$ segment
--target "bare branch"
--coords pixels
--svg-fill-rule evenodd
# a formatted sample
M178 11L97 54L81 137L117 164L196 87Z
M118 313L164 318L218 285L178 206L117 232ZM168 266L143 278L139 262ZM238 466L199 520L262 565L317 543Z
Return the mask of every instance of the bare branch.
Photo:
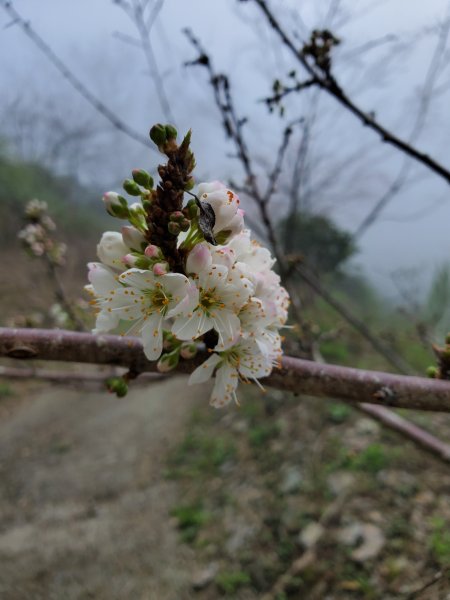
M266 0L253 0L259 7L267 19L272 28L314 81L316 85L333 97L350 112L356 116L363 124L377 133L383 141L395 147L404 153L427 167L450 184L450 171L442 165L407 142L398 137L376 121L373 115L365 112L355 104L350 99L329 71L319 71L309 63L302 49L298 49L295 44L286 33L273 13L269 8Z
M151 143L149 139L143 136L130 127L116 115L113 111L97 98L94 95L72 72L45 41L34 31L29 22L24 19L16 10L8 0L0 0L0 4L21 28L24 32L70 84L91 106L111 123L115 128L141 144L157 152L156 148Z
M317 363L292 357L283 357L281 367L263 382L278 389L320 397L330 397L337 398L353 403L364 403L418 410L450 412L450 383L446 381L392 374ZM156 371L156 363L148 361L144 355L141 341L136 338L107 335L96 336L91 334L58 330L20 329L0 328L0 355L6 358L31 359L112 365L127 367L135 373ZM181 361L175 372L190 373L194 367L203 361L204 356L200 354L195 361Z

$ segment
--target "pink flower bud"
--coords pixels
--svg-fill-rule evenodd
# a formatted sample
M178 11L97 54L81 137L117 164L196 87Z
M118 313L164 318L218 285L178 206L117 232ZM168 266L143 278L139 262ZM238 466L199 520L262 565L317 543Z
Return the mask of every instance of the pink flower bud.
M155 245L149 244L145 249L144 254L149 258L155 258L160 256L161 252L160 248Z
M127 254L121 258L121 261L124 265L128 267L132 267L136 266L137 257L136 257L131 254Z
M169 270L169 266L168 263L164 262L159 262L161 263L156 263L153 267L153 273L156 275L163 275L167 274Z
M212 262L211 252L210 251L206 244L197 244L191 251L188 256L186 265L186 269L187 273L199 273L209 268Z

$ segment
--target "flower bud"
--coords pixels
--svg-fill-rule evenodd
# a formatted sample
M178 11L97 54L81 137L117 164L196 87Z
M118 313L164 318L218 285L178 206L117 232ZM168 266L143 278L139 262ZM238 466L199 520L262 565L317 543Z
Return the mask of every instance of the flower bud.
M439 370L434 366L429 366L427 369L427 376L430 378L438 378L439 376Z
M108 389L111 393L115 393L119 398L127 395L128 389L128 385L122 377L115 378L111 378L107 380L106 384Z
M188 219L184 218L183 219L179 224L181 231L186 232L190 227L190 222Z
M139 185L143 187L148 190L152 190L154 182L152 178L149 173L142 169L133 169L132 174L133 180Z
M171 221L168 224L168 230L171 234L176 236L177 235L180 233L181 229L178 223Z
M145 248L144 253L148 258L157 258L161 256L162 254L160 249L157 245L150 244Z
M153 267L153 273L156 275L164 275L168 273L169 271L169 266L167 262L158 262L160 263L156 263Z
M128 218L129 211L127 202L125 198L114 192L111 191L104 194L102 198L105 205L106 210L110 215L120 219L124 219Z
M164 125L160 124L155 124L150 130L149 134L151 139L159 148L163 146L166 141L167 137L166 129L165 129Z
M185 192L186 191L189 191L193 189L195 185L195 181L193 177L190 177L187 181L184 187Z
M185 343L181 345L180 352L181 357L185 359L190 359L194 357L197 353L197 345L194 343Z
M167 140L176 139L177 137L177 131L175 127L169 124L168 123L165 127L165 131Z
M206 245L207 244L197 244L190 252L187 259L186 264L186 274L195 273L199 273L209 268L212 262L212 258L211 253Z
M121 234L118 232L109 231L104 232L98 245L97 246L97 254L101 262L106 265L111 267L120 268L122 263L122 257L128 254L129 249L123 242Z
M161 373L165 373L169 372L174 369L178 365L179 359L179 350L178 348L173 351L162 355L157 364L157 370Z
M186 216L191 219L196 218L199 216L200 210L194 198L188 201L188 202L185 209L187 214Z
M129 248L137 251L141 251L142 246L145 242L145 238L141 232L132 226L125 226L121 229L123 241Z
M135 255L128 253L130 254L127 254L121 258L121 262L128 268L137 267L137 265L138 257L134 256Z
M125 191L129 194L133 196L140 196L141 194L141 190L137 183L134 181L130 179L126 179L123 183L123 187Z
M175 211L171 213L169 217L169 220L172 221L179 223L184 219L184 216L182 212L180 211Z

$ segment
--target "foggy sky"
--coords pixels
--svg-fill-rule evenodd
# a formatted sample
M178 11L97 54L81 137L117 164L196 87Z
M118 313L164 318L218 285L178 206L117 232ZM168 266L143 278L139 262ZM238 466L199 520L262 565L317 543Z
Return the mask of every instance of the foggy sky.
M153 44L166 84L179 131L193 127L193 145L197 158L197 174L213 179L242 178L240 164L227 155L233 149L225 140L204 71L183 68L183 62L196 56L180 30L190 26L210 52L218 69L230 74L239 112L249 117L247 128L249 142L262 163L269 161L279 140L280 120L276 115L269 117L263 104L255 102L269 93L274 76L284 76L294 64L287 53L281 49L253 6L233 0L166 0L153 33ZM379 120L406 139L416 116L417 98L437 40L426 31L445 17L447 10L447 0L394 0L376 2L341 3L360 13L365 6L377 6L366 15L357 15L336 30L344 42L335 54L335 72L354 100L367 111L374 110ZM148 79L142 53L112 36L115 30L136 36L133 24L126 19L122 10L107 0L15 0L14 6L90 89L128 123L145 134L151 124L164 119ZM412 172L414 181L399 194L364 238L356 261L381 288L392 293L391 274L397 267L415 268L429 274L435 265L449 258L450 193L447 184L419 165ZM105 132L96 153L97 164L113 165L110 181L105 170L92 164L81 174L88 179L97 171L106 185L124 178L132 167L156 164L157 156L114 131L72 90L17 26L6 27L10 19L0 7L0 86L3 102L12 98L65 99L79 115L91 115ZM332 101L320 100L323 119L317 133L318 161L326 171L343 151L360 148L366 160L349 171L349 179L317 200L317 210L331 214L345 228L352 232L396 175L403 157L378 141L377 137ZM450 168L449 148L450 114L448 93L433 101L424 130L415 145ZM383 62L368 82L365 68L388 53L389 44L361 56L345 57L346 52L387 34L396 34L399 43L392 46L399 55L384 69ZM330 2L306 2L302 17L307 29L320 25ZM299 97L286 104L289 118L299 117ZM406 43L420 29L423 36L403 55L400 42ZM443 84L450 79L449 59L438 81ZM0 105L0 132L7 116ZM287 8L299 5L297 1L277 3ZM293 16L283 22L301 27ZM346 189L357 190L346 198Z

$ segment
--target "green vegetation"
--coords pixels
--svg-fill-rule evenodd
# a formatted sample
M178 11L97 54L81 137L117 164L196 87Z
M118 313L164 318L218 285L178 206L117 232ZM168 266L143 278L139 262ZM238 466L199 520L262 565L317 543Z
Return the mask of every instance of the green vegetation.
M251 579L247 572L241 571L225 571L219 574L218 574L215 580L217 586L219 590L222 594L231 595L235 594L240 587L247 585L251 583Z
M178 527L181 531L181 538L183 542L188 543L194 542L201 528L209 519L209 514L205 512L201 504L192 504L188 505L184 505L176 507L170 512L172 516L176 517L178 523Z
M439 517L434 517L430 522L432 530L430 538L430 547L435 558L442 567L450 567L450 532L447 521L443 518Z

